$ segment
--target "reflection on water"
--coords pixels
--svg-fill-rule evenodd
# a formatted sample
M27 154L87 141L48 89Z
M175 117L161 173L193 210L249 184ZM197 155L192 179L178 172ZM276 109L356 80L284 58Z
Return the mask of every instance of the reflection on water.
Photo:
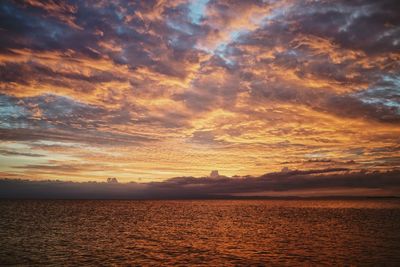
M347 264L366 265L400 265L400 202L396 200L387 201L304 201L244 200L201 200L197 201L0 201L0 265L9 264L34 265L55 265L59 266L72 265L192 265L300 265L318 264L339 265Z

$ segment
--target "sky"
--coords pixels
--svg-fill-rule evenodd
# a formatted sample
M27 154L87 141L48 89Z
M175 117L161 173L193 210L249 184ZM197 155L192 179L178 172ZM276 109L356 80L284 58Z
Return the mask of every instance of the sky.
M259 176L280 171L345 169L351 173L396 172L400 167L400 6L396 1L311 1L206 0L192 1L175 0L117 1L7 1L0 2L0 177L37 180L88 181L103 181L108 177L116 177L119 181L148 183L165 181L172 177L185 176L204 177L214 170L225 176L244 175Z

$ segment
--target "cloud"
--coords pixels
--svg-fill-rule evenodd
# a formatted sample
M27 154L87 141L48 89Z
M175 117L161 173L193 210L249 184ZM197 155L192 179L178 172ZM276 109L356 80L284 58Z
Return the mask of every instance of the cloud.
M28 153L12 151L8 150L0 149L0 155L9 156L17 156L34 157L43 157L44 155L32 153Z
M14 130L6 129L0 129L0 136L2 140L7 141L32 141L47 140L52 141L75 142L80 142L92 144L124 145L129 144L134 144L140 142L150 142L156 140L145 136L136 135L122 134L94 132L78 130L76 130L72 135L70 131L56 130L48 129L50 130L37 130L33 131L28 128L20 128L16 134ZM92 138L95 136L97 138Z
M200 176L212 169L218 169L229 175L261 175L265 170L278 171L286 161L290 168L315 167L365 169L383 171L396 170L400 131L400 103L398 91L400 83L399 24L399 5L394 0L374 1L233 1L217 0L196 2L183 0L159 1L133 1L119 0L114 2L40 1L2 1L0 9L0 150L17 153L0 170L12 177L18 174L24 177L34 174L43 179L58 178L58 173L50 174L48 166L70 166L71 174L63 173L62 179L103 179L105 175L122 176L125 181L148 177L159 179L183 175ZM105 173L97 172L90 173L90 167L97 164L106 166ZM328 162L308 162L315 158L332 160ZM41 157L27 157L27 154L45 155Z
M237 195L247 196L265 195L277 195L284 196L293 192L302 191L303 196L307 196L304 192L308 192L308 196L313 196L327 189L335 189L339 192L343 191L349 194L359 195L360 189L379 189L383 195L390 193L399 196L400 182L398 178L399 171L366 173L358 172L348 172L344 169L325 169L321 170L299 171L266 174L260 177L224 178L200 178L186 177L174 178L161 182L116 184L98 183L91 182L79 183L56 181L35 181L6 179L0 180L0 198L77 198L81 199L92 198L152 199L177 198L224 198Z

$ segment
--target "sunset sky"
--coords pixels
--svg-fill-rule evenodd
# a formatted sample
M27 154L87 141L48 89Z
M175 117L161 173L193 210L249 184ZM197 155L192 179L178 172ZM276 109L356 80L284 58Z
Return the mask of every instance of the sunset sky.
M51 179L74 181L103 181L108 177L116 177L121 181L152 182L178 176L204 176L214 169L227 176L240 175L261 175L287 168L291 170L306 170L344 168L356 171L388 171L400 168L400 6L397 1L306 1L208 0L188 1L181 0L111 1L18 1L4 0L0 5L0 178Z

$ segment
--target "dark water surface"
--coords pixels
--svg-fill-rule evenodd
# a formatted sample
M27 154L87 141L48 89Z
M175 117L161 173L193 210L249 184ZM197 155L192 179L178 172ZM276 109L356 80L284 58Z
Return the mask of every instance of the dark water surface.
M331 201L234 200L164 201L26 201L11 201L0 201L0 265L16 265L89 266L164 265L242 266L251 265L387 265L400 266L400 204L399 200Z

